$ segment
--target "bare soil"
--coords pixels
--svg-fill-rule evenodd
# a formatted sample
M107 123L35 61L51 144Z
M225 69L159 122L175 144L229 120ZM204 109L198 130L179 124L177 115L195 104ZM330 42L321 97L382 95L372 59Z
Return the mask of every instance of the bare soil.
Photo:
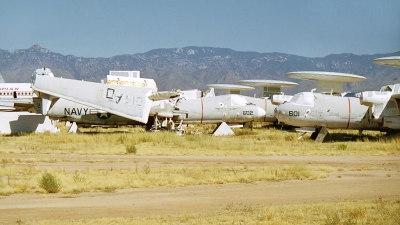
M49 158L63 160L62 162L52 162L48 163L38 162L33 164L40 167L57 167L69 170L76 170L92 168L131 167L138 163L148 163L152 166L157 166L161 164L172 164L178 166L242 165L280 164L285 165L291 164L322 165L335 168L328 178L316 180L297 180L277 182L258 182L250 184L237 183L214 185L201 185L185 187L162 187L143 189L130 189L118 190L112 193L102 192L90 192L73 195L59 194L17 194L9 196L0 196L0 224L15 223L19 220L78 219L121 217L144 217L149 216L182 213L198 213L223 210L230 204L235 203L241 204L280 205L326 203L383 199L400 199L400 156L296 156L252 157L228 156L224 157L202 156L157 156L105 155L58 155L0 154L0 158ZM13 166L24 166L29 163L14 163ZM374 168L369 170L358 168Z

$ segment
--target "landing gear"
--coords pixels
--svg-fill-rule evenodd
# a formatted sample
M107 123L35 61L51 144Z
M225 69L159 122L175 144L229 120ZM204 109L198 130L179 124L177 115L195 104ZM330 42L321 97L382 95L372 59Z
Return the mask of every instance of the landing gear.
M180 136L185 134L185 128L184 130L183 120L181 120L177 128L178 128L176 134Z
M243 129L246 129L247 128L252 130L253 129L253 125L252 121L248 122L247 122L243 124Z
M156 132L160 130L161 128L161 124L159 120L158 119L157 115L153 116L155 117L150 117L147 124L146 125L146 131Z
M176 131L177 135L184 135L185 133L184 125L181 123L183 123L183 119L175 129L176 125L172 118L164 118L162 122L161 123L157 115L153 116L155 117L149 118L149 122L146 125L146 130L149 131L153 132L157 132L164 128L171 132L172 132Z

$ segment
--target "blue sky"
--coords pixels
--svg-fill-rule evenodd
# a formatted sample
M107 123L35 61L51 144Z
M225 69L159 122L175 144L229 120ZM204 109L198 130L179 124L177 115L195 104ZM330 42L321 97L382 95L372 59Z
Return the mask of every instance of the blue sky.
M230 48L239 51L252 51L264 53L277 52L310 57L323 57L330 54L351 53L360 55L365 54L392 53L400 50L400 0L279 0L118 0L0 0L0 49L12 51L38 44L56 53L86 57L107 57L124 54L142 53L159 48L177 48L189 46Z

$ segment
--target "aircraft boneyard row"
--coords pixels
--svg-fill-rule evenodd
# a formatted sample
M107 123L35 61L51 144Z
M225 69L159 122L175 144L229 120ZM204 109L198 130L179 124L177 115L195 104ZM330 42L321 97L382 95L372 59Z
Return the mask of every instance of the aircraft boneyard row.
M97 115L100 113L100 120L102 116L101 112L114 114L132 121L131 123L143 124L152 124L149 118L154 117L155 129L157 129L158 119L167 120L170 125L175 126L175 123L183 124L188 123L243 123L255 120L265 115L265 111L261 108L247 102L242 96L236 95L229 95L188 99L176 92L157 92L156 86L149 87L148 85L135 86L131 85L97 83L60 78L52 76L49 69L38 69L32 76L32 87L38 94L42 101L42 113L46 115L52 113L56 114L61 112L55 108L64 109L67 102L74 110L69 111L70 114L81 114L89 112ZM75 103L94 108L88 111L79 105L73 104ZM150 79L147 80L146 84L154 82Z
M329 140L330 138L327 128L340 129L356 129L360 131L360 135L363 130L374 130L386 132L388 134L400 132L400 84L388 85L382 87L380 91L368 91L356 94L354 97L350 96L342 95L341 82L354 82L366 79L356 75L324 72L295 72L285 74L290 77L294 77L302 79L315 80L319 82L318 86L315 92L302 92L295 95L289 102L279 105L275 110L275 116L279 121L292 126L310 128L314 131L311 137L318 142L324 142ZM379 64L400 67L400 57L389 57L374 60L374 62Z
M217 84L209 85L212 91L204 97L196 91L191 93L187 91L178 92L158 92L156 84L152 79L140 78L140 71L114 71L116 76L107 75L107 83L97 83L58 78L54 77L48 68L36 70L32 77L32 87L38 94L39 98L35 98L35 106L41 106L40 110L44 115L48 115L53 118L91 125L127 125L146 124L148 129L158 130L162 127L166 127L172 130L179 123L178 130L183 131L182 124L202 123L220 123L242 124L254 121L274 122L278 121L292 126L313 128L315 132L312 136L317 141L324 141L330 138L326 128L350 129L367 130L374 130L385 131L389 133L396 132L400 129L399 98L399 84L385 86L379 91L369 91L360 93L356 96L343 95L342 83L361 81L366 78L357 75L327 72L289 72L287 76L294 78L319 81L315 91L299 93L293 96L287 96L282 94L279 88L298 85L294 82L262 80L244 80L237 83L253 86L260 86L264 89L261 95L252 97L238 95L242 89L252 89L252 87L240 85L227 85ZM389 57L373 60L378 64L400 67L400 57ZM212 93L214 89L226 89L227 95L216 96ZM132 74L138 72L139 75Z

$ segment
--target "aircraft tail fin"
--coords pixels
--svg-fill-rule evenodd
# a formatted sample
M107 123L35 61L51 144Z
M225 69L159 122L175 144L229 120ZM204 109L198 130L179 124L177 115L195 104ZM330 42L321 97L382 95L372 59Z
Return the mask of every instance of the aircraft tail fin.
M0 72L0 83L6 83L2 75L1 74Z

